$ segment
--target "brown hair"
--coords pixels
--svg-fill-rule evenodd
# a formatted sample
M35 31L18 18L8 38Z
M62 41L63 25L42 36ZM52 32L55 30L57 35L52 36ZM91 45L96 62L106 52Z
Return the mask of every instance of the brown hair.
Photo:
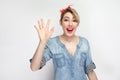
M63 18L65 14L65 13L70 12L75 18L79 25L80 21L80 18L76 10L70 7L69 7L65 9L64 8L64 12L61 12L60 19L60 23L61 23Z

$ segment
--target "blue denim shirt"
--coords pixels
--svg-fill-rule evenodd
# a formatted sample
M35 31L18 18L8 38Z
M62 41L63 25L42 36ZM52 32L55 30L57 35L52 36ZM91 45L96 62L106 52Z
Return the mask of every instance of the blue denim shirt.
M87 80L86 74L87 74L91 71L96 68L96 67L92 60L91 55L89 43L87 39L83 37L78 37L80 38L79 45L78 43L76 51L74 55L75 56L71 56L63 43L60 42L62 41L60 41L58 36L55 37L51 38L50 38L46 46L43 57L41 64L42 66L41 65L40 69L45 65L48 60L53 59L54 71L54 80Z

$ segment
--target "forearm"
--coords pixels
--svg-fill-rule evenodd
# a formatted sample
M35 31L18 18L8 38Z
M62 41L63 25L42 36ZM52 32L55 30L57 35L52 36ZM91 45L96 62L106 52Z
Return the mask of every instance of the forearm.
M98 80L98 79L95 72L93 71L92 71L88 73L88 76L89 80Z
M39 69L41 65L40 62L41 62L44 51L46 44L46 42L39 42L38 46L32 59L31 64L30 66L32 71L35 71Z
M32 59L31 64L30 66L32 71L34 71L38 70L41 66L41 62L43 55L46 44L49 39L54 31L54 28L49 29L50 20L48 20L46 26L44 23L43 19L39 19L41 20L38 20L38 25L34 25L35 28L38 33L39 38L40 42L38 45L38 46L34 55Z

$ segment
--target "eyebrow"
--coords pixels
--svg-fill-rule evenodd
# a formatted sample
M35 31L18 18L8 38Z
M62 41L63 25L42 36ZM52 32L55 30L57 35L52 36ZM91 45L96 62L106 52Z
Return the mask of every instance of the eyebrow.
M68 16L64 16L66 17L62 17L65 18L70 18ZM74 16L73 19L75 18Z
M64 16L66 17L62 17L65 18L70 18L68 16Z

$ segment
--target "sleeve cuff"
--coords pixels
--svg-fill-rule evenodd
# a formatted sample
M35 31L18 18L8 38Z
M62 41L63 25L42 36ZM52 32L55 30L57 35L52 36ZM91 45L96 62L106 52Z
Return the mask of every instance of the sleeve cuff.
M46 66L46 60L43 56L41 63L41 65L39 69L41 69L45 64ZM30 59L30 64L32 60L33 59Z
M46 66L46 60L43 56L41 63L41 65L39 69L42 69L45 64Z
M92 62L89 66L88 65L86 69L85 72L87 74L93 70L94 69L96 69L96 65Z

